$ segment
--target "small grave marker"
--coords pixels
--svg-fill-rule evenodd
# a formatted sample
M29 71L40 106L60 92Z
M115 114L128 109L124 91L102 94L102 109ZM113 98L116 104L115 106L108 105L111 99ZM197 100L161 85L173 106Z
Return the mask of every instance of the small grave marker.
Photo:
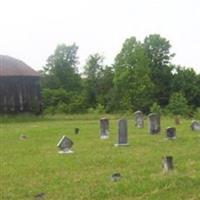
M175 123L176 125L180 125L180 120L177 116L175 119Z
M79 134L80 130L79 128L75 128L74 131L74 132L76 135Z
M136 121L135 126L138 128L143 128L144 126L144 122L143 115L142 111L137 111L133 114L135 114L135 123Z
M21 134L19 139L22 140L27 140L29 138L27 136L22 134L22 136Z
M72 140L65 136L63 136L58 143L57 146L60 150L59 152L60 154L69 153L73 153L73 151L71 149L73 145L73 144Z
M166 135L168 139L176 139L176 128L174 127L168 127L166 130Z
M104 118L100 119L100 138L103 139L107 139L109 136L109 120L107 118Z
M114 182L119 181L121 178L121 174L119 173L114 173L113 175L112 173L111 180Z
M164 156L162 163L163 161L163 170L166 172L173 170L173 157L171 156L166 156L165 158Z
M191 129L194 131L200 131L200 122L195 120L193 122L192 120Z

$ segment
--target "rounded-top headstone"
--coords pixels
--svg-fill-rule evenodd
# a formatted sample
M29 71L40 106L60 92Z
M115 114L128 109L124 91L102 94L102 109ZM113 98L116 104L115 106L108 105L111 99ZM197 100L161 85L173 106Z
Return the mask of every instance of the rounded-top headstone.
M114 145L117 146L127 146L128 144L128 133L127 120L125 119L120 119L118 122L118 144Z
M135 126L138 128L143 128L144 126L143 112L141 111L137 111L134 113L135 117Z
M200 131L200 122L199 121L193 120L191 125L191 129L194 131Z
M100 138L103 139L107 139L109 136L109 120L106 118L101 118L100 121Z
M160 132L160 115L156 113L151 113L148 115L149 121L149 133L152 134L156 134Z

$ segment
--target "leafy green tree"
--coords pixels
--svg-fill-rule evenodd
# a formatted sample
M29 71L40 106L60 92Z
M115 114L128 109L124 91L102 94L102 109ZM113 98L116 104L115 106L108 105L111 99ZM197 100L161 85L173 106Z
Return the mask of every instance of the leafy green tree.
M98 97L97 99L98 92L99 82L101 70L103 69L103 62L104 58L100 55L99 54L95 54L89 56L84 67L84 77L85 75L84 85L86 100L88 107L91 107L95 108L97 106L98 102Z
M114 66L115 70L114 82L118 96L118 101L115 102L118 108L124 109L128 109L133 111L137 109L147 110L152 103L151 100L152 91L154 86L149 76L150 71L149 70L149 60L145 53L144 49L141 43L137 41L135 37L131 37L124 42L122 49L116 57Z
M53 88L63 88L67 91L80 91L81 89L81 79L76 66L78 62L77 52L78 48L75 44L68 46L64 45L66 44L60 44L62 45L58 45L53 55L52 55L48 58L46 66L44 68L44 79L43 83L45 84L44 87Z
M170 101L168 107L169 111L175 115L181 115L185 116L189 114L189 108L187 100L181 92L176 92L178 93L173 93L170 98Z
M174 76L173 74L172 88L173 92L179 92L183 93L187 100L189 105L193 106L194 107L199 107L200 105L200 75L198 76L195 71L191 68L186 68L178 66L175 69Z
M103 62L105 58L97 53L89 56L87 60L86 64L84 68L84 76L85 76L84 80L84 84L86 100L88 107L91 107L96 108L99 104L103 106L106 111L110 111L109 110L110 90L112 89L113 85L113 78L114 74L113 72L113 68L109 66L104 66Z
M151 79L155 86L154 91L154 98L161 106L169 104L168 103L171 91L172 72L173 68L173 67L170 62L172 60L170 59L174 57L174 54L170 53L170 50L171 46L169 41L162 37L158 34L154 34L146 37L143 44L146 54L148 57L150 61L149 65L150 69L150 75Z

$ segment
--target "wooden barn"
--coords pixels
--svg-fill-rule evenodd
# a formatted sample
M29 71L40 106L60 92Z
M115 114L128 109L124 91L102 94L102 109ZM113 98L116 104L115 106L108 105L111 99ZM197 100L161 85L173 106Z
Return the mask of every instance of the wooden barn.
M30 112L39 113L41 109L41 105L40 84L40 77L39 73L35 71L30 67L23 62L17 59L13 58L9 56L0 55L0 113L9 113L26 112Z

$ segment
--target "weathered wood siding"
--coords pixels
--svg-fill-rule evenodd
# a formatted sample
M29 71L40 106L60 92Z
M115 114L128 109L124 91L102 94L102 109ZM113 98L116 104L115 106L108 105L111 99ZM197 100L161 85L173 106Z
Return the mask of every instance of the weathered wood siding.
M29 76L30 77L24 76L10 76L6 77L0 77L0 113L21 112L30 112L39 113L41 110L41 101L40 86L40 82L39 77Z

